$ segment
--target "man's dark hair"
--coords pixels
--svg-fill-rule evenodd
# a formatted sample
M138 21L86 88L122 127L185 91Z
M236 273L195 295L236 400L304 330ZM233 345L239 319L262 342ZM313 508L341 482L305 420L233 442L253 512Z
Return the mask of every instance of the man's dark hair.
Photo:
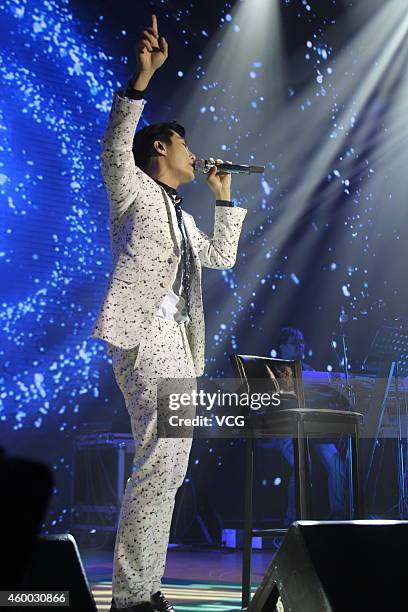
M280 331L279 339L278 342L278 346L284 345L289 341L295 341L299 343L304 343L304 337L302 332L298 328L290 327L283 327Z
M153 146L153 142L159 140L167 144L171 144L171 136L174 131L183 138L185 137L185 128L175 121L165 122L152 124L143 128L136 133L133 142L133 152L135 164L145 172L149 169L151 158L158 155Z

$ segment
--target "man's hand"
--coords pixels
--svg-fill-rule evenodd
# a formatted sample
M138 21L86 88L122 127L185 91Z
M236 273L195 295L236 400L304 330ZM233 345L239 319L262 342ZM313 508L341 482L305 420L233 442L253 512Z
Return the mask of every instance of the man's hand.
M157 21L156 15L152 14L152 26L144 30L142 39L138 43L136 51L137 63L137 72L133 84L133 89L144 90L156 70L161 67L168 57L168 45L164 37L159 37Z
M217 200L231 200L231 174L223 172L217 172L216 165L208 172L206 181L210 188L213 192ZM215 162L217 164L228 163L233 163L229 161L225 162L220 159L216 159ZM210 158L210 161L214 161L213 158Z

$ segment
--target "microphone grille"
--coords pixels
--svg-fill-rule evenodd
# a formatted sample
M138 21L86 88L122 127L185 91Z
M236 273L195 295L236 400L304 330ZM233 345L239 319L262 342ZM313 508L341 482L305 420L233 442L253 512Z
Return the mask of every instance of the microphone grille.
M208 172L209 168L206 165L206 160L202 159L196 159L194 163L194 169L197 171L204 172L204 173Z

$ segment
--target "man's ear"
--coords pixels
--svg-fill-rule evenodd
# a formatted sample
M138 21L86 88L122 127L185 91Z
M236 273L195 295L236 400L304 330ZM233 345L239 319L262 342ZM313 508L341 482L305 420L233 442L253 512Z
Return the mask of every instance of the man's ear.
M166 148L164 144L161 141L157 140L153 142L153 147L156 153L160 155L165 155L166 153Z

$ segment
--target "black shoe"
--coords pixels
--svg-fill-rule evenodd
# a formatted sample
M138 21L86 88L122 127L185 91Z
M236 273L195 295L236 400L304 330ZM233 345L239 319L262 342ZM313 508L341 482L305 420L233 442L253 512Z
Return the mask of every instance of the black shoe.
M152 612L155 610L150 602L143 602L130 607L122 608L118 608L115 604L113 599L112 598L110 612Z
M151 596L151 603L154 610L158 612L175 612L174 607L170 604L161 591L159 591Z

